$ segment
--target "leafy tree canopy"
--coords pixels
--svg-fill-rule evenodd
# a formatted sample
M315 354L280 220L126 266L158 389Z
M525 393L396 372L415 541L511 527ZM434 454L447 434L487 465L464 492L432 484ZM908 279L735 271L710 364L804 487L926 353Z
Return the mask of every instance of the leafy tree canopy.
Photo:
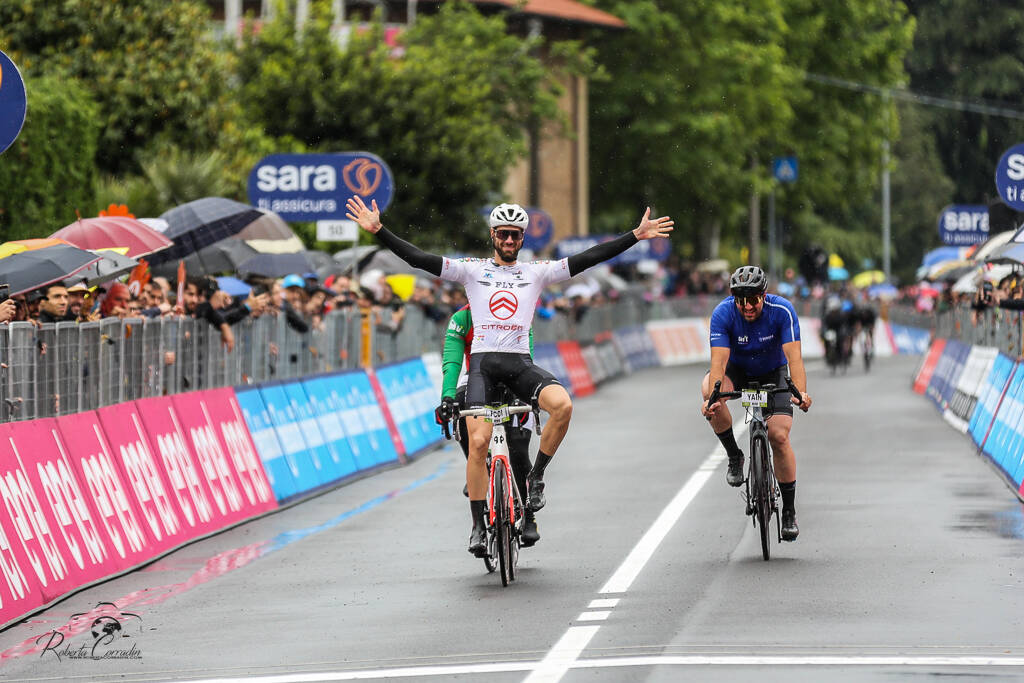
M466 2L445 3L435 16L420 15L414 27L402 36L402 50L386 45L380 23L364 31L356 28L345 47L339 47L328 32L332 20L329 2L316 0L303 30L296 36L294 18L284 7L258 34L248 32L237 55L241 110L271 136L291 135L315 151L336 152L362 149L382 156L396 176L396 195L384 221L403 234L415 230L417 243L450 250L477 247L484 239L478 208L497 198L510 167L525 150L524 127L532 120L557 120L559 90L553 74L536 55L541 43L509 34L502 16L486 18ZM562 53L575 57L565 68L588 68L587 55L562 45Z
M213 145L220 127L225 94L225 55L207 34L211 25L208 7L196 0L133 0L129 2L110 0L22 0L0 3L0 48L9 54L28 75L49 74L80 79L98 103L102 129L97 159L102 170L116 172L136 168L136 153L160 138L182 147L199 150Z

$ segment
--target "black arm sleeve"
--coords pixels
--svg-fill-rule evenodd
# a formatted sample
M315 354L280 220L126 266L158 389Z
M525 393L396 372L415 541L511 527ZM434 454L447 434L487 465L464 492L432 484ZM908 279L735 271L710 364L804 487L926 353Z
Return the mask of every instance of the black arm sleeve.
M570 276L574 276L587 269L611 258L625 251L639 241L631 231L613 240L596 245L582 252L568 257L568 265Z
M307 321L286 302L283 303L282 310L286 317L286 322L293 329L302 334L308 332L310 327Z
M204 319L213 326L219 328L225 321L222 315L208 303L200 303L196 309L196 317Z
M223 310L221 314L225 321L230 325L233 325L250 316L250 312L247 306L241 302L235 302L229 307Z
M1024 299L1004 299L998 302L998 307L1008 310L1024 310Z
M388 230L382 227L376 234L378 240L403 260L414 267L419 268L439 277L443 266L443 260L441 256L423 251L395 235Z

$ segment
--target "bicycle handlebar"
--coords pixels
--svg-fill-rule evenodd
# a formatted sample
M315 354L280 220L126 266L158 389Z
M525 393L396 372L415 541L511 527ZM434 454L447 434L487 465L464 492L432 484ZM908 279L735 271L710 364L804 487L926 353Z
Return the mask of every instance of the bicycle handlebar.
M534 431L540 436L542 432L540 424L539 406L535 401L533 405L522 404L505 406L509 415L523 414L532 412L535 418L534 427ZM457 423L461 417L485 417L490 416L494 408L482 407L476 408L456 409L451 420ZM446 440L451 440L452 436L452 432L448 420L442 421L442 429Z
M799 400L803 399L801 393L797 390L790 377L785 377L787 387L781 387L771 384L766 384L758 387L752 386L750 388L764 391L772 396L783 393L790 393ZM710 410L712 405L722 399L730 400L742 397L742 391L721 392L721 379L715 383L711 396L708 398L707 409ZM707 415L706 419L710 421L711 417Z

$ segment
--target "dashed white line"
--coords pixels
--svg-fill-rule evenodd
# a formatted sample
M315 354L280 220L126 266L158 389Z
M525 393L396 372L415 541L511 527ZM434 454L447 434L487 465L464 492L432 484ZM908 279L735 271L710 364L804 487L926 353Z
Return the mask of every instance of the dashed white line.
M611 613L610 609L601 611L594 611L581 613L581 614L577 619L577 621L602 621L608 618Z
M601 594L626 592L669 531L725 458L724 449L720 444L687 481L669 504L665 508L613 575L600 590ZM746 430L746 425L735 427L735 438L740 439Z
M590 602L588 606L589 609L612 608L616 606L619 602L619 598L604 598L602 599L595 599Z

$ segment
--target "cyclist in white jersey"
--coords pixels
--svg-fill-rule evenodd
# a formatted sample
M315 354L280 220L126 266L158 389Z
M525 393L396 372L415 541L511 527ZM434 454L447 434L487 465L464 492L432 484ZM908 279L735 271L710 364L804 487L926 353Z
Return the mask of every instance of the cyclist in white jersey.
M367 207L360 196L353 196L346 202L347 215L406 262L443 279L461 283L465 286L474 325L474 334L466 401L468 407L482 407L491 394L490 386L501 381L523 401L536 403L550 415L540 441L538 456L528 477L528 507L535 512L545 505L543 473L567 432L573 406L567 390L548 372L534 365L529 352L529 333L537 301L543 288L571 277L628 249L640 240L666 236L674 228L670 217L650 218L650 207L646 210L637 228L619 237L559 261L518 262L518 255L530 217L517 204L501 204L492 211L488 220L494 253L491 259L451 259L420 250L383 227L375 200ZM485 462L492 426L483 418L467 419L470 452L467 464L467 480L473 523L468 551L480 557L485 553L486 534L484 520L488 477Z

